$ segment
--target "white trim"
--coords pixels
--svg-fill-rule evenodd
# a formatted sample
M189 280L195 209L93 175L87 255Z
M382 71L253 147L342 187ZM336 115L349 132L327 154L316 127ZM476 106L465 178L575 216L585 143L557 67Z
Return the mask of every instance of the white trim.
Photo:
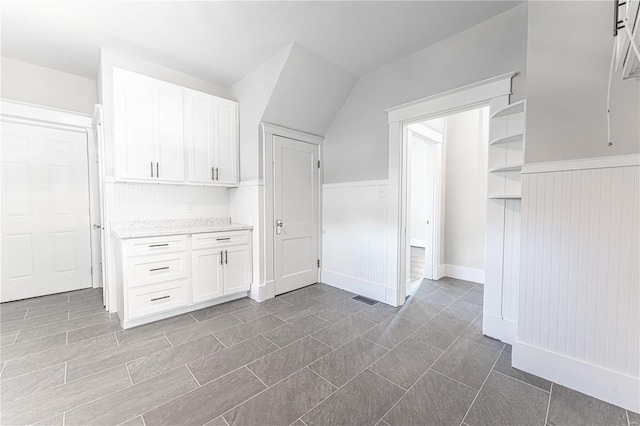
M88 132L92 127L92 122L93 118L91 115L27 103L6 99L0 100L2 118L10 120L27 120L33 125L48 125L69 127L78 131Z
M375 186L379 186L388 185L389 181L385 179L383 180L378 180L356 181L345 182L333 183L322 184L323 189L343 188L350 187Z
M412 238L411 237L410 244L411 247L426 248L426 240L422 239Z
M516 341L513 346L512 363L513 367L536 375L561 385L578 391L596 398L635 412L640 412L640 378L628 376L576 359L568 357L538 348Z
M388 123L412 120L419 117L456 110L462 107L469 106L485 102L493 98L511 94L511 80L518 72L511 72L505 74L484 80L434 95L396 106L385 110L388 114Z
M455 265L448 264L444 264L445 276L449 277L477 283L481 284L485 284L485 271L482 269L478 269Z
M640 166L640 154L625 155L591 158L537 163L523 164L521 174L530 174L551 172L596 169L621 167Z
M323 269L321 272L321 281L326 284L360 295L380 301L385 301L388 288L381 284L364 280L354 277Z
M516 342L518 324L515 322L496 317L486 312L483 312L483 325L482 334L512 345Z
M444 264L439 264L436 269L436 280L438 280L444 278L446 275L446 265Z
M262 132L271 134L296 140L313 144L320 145L323 143L324 138L320 136L296 130L283 127L268 123L261 123Z
M238 187L249 187L260 186L264 186L264 182L265 181L256 179L257 180L244 181L240 182L237 186Z

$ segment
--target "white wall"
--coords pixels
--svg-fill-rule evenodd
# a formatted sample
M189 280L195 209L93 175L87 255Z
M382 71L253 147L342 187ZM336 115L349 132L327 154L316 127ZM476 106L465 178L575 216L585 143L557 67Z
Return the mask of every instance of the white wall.
M613 6L611 2L597 1L574 1L570 2L530 2L529 9L527 116L525 162L530 163L640 153L640 79L622 80L618 72L614 77L612 87L611 117L613 146L607 147L606 126L606 95L610 61L613 48L612 25Z
M365 75L359 79L326 135L324 147L324 182L329 183L388 178L388 157L389 143L386 108L391 107L512 71L522 73L514 79L513 100L525 99L526 71L527 4L523 4L459 34Z
M446 162L445 220L444 245L444 264L484 272L485 254L488 141L488 108L481 108L447 116L445 138Z
M2 98L67 110L89 114L93 114L94 106L97 102L96 80L86 78L23 62L6 57L1 57L1 86L0 94Z

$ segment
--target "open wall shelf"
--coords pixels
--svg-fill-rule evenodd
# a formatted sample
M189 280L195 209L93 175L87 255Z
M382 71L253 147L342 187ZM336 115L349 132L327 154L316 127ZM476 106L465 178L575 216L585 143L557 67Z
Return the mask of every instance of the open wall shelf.
M521 194L506 194L502 195L493 195L489 196L489 199L499 200L504 199L521 199Z
M503 137L492 140L489 144L490 145L498 145L510 143L515 142L519 142L523 141L524 137L524 133L520 133L512 135Z
M491 169L490 172L495 173L503 172L520 171L522 168L522 164L512 164L510 165L506 165Z
M508 118L520 114L524 114L525 108L525 100L524 100L510 104L503 108L491 114L490 119L497 119Z

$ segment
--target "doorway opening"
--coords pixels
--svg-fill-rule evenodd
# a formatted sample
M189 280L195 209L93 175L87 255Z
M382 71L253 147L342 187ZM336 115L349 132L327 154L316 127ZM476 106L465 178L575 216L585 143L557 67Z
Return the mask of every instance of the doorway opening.
M484 284L488 147L489 107L484 105L434 118L423 119L406 124L407 168L407 252L405 269L407 295L416 289L423 279L436 281L445 278L455 278Z

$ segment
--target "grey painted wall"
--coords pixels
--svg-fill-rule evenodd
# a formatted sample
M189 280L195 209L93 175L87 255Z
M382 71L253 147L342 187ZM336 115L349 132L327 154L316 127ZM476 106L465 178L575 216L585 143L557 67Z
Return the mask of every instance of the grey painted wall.
M514 79L513 100L525 99L526 78L527 4L523 4L457 35L383 67L364 76L359 79L326 135L324 150L324 183L330 183L388 178L388 148L389 141L386 108L391 107L512 71L522 73Z
M5 57L1 57L1 91L0 95L2 98L89 114L93 113L94 106L97 102L97 94L96 81L94 80L62 72Z
M528 61L527 110L525 162L530 163L640 153L640 79L622 80L619 72L614 77L612 87L612 134L613 146L608 147L606 137L606 96L609 68L613 46L612 27L613 5L609 2L572 1L568 2L530 2L528 24Z

